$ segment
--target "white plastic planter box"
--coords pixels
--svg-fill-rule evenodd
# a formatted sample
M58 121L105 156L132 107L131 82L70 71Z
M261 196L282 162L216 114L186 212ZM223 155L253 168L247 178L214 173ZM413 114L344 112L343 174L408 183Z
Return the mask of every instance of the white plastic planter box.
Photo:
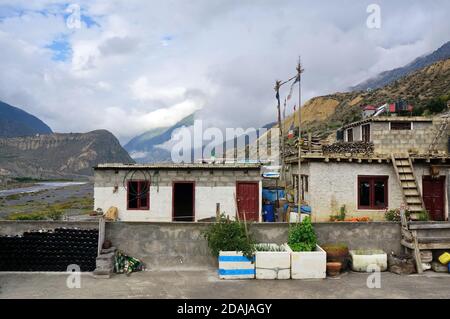
M350 254L352 261L352 270L359 272L370 272L375 270L375 267L377 267L382 271L386 271L387 267L387 254L381 250L369 250L371 249L366 250L350 250Z
M292 223L299 223L303 222L303 221L306 217L310 217L310 215L309 214L305 214L301 213L300 215L296 212L290 212L289 218L289 222Z
M309 252L294 252L288 245L287 248L291 255L291 279L321 279L326 278L326 252L318 245L316 245L316 250Z
M256 275L256 279L290 279L291 264L291 260L290 253L287 249L287 245L283 245L282 247L287 251L282 251L278 252L274 251L256 251L255 253ZM278 247L278 245L274 244L268 244L274 246Z
M221 251L218 258L219 264L219 269L218 271L220 279L255 279L255 263L251 260L244 256L241 252L229 251Z

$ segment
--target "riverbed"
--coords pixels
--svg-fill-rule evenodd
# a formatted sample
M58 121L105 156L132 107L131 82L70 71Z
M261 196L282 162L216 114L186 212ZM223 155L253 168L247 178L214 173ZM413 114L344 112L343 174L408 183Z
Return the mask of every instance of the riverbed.
M44 190L55 189L70 186L87 184L87 182L40 182L33 185L34 186L16 188L4 190L0 190L0 197L3 197L12 195L30 193L34 193L39 192Z
M80 220L89 217L89 213L94 209L93 204L93 183L89 182L40 182L40 183L30 186L0 191L4 194L0 196L0 219L8 219L11 214L31 214L40 213L48 211L58 211L63 212L65 217L71 217L80 216Z

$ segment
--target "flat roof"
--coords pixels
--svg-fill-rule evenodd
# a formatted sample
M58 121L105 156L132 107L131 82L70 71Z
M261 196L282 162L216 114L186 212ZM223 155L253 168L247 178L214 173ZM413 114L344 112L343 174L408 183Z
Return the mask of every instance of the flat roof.
M261 163L226 163L222 164L218 163L177 163L179 164L171 163L162 163L140 164L111 163L98 164L94 169L134 169L260 169L263 164Z
M326 155L320 154L304 154L301 158L301 162L307 162L320 161L328 163L329 162L337 162L346 163L350 162L357 163L391 163L391 158L389 155L375 154L371 156L357 155L345 156L345 154L330 154ZM410 157L413 162L422 162L436 164L436 165L443 164L450 164L450 155L445 154L441 155L427 155L411 154ZM298 158L294 156L286 159L286 164L298 164Z
M432 122L433 118L431 117L419 116L378 116L374 117L371 117L355 122L346 125L340 128L344 129L352 127L359 126L359 125L371 122Z

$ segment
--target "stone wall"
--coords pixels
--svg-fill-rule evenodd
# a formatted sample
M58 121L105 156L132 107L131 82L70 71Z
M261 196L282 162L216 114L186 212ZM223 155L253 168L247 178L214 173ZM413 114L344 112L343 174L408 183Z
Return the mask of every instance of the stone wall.
M412 130L390 130L390 121L395 121L395 117L388 121L373 121L362 125L370 125L370 141L374 143L374 154L388 156L392 153L406 153L427 154L429 147L438 131L439 128L444 120L441 118L434 118L433 121L426 120L422 121L412 121ZM450 131L450 127L444 135L439 139L436 146L438 151L443 154L447 154L448 136ZM352 128L354 141L362 141L362 126L359 125ZM401 121L405 122L403 116ZM346 131L346 142L347 140L347 129Z
M189 269L216 268L216 259L211 256L206 241L201 234L209 224L205 223L167 223L113 222L106 224L106 239L111 240L114 246L132 256L142 259L150 270ZM350 249L380 248L387 252L400 252L400 227L398 223L384 222L356 223L315 223L314 225L320 244L329 243L346 243ZM53 222L31 221L0 221L0 235L16 235L28 230L43 229L53 229L59 227L97 228L97 223L87 222ZM250 225L250 229L258 242L276 243L281 244L287 241L289 224L284 223L259 223Z
M375 122L371 123L371 139L375 146L375 153L380 154L384 154L399 153L403 152L408 153L426 154L442 122L442 119L436 119L431 122L413 122L413 130L389 130L390 122ZM437 144L437 148L440 152L447 153L447 134L443 134Z

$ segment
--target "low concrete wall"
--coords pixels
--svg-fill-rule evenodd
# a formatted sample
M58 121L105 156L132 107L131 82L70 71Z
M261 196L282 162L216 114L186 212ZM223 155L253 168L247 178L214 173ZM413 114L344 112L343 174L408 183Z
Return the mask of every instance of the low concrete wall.
M109 222L106 226L106 237L119 249L132 256L142 259L149 269L189 269L212 268L217 266L216 259L212 257L202 233L209 224L205 223L155 223L133 222ZM400 252L400 227L398 223L384 222L354 223L338 222L340 223L318 223L314 224L319 243L346 243L350 249L369 248L380 248L387 252ZM29 230L44 229L52 229L60 227L96 228L98 224L94 222L53 222L31 221L0 221L0 235L17 235ZM250 230L258 242L267 242L281 244L287 242L289 225L285 223L260 223L250 225Z
M65 227L68 228L93 229L98 229L98 222L89 222L55 221L12 221L0 220L0 236L7 235L19 235L27 231L43 229L48 230Z

